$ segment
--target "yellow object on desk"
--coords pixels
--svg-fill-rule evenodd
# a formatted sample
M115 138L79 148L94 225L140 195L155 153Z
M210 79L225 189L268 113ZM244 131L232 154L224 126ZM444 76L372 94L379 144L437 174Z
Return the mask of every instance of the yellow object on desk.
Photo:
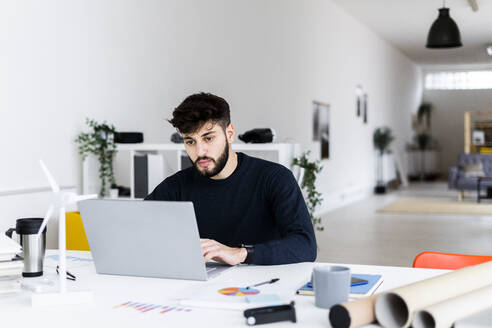
M66 250L90 251L90 249L81 218L80 212L66 212L66 232L67 236L66 243Z

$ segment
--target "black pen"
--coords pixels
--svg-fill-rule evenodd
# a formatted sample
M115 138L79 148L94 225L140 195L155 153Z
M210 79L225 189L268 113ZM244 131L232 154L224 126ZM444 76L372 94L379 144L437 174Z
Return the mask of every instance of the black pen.
M75 275L74 275L71 273L67 271L66 272L66 276L67 274L66 278L69 280L75 281L76 279ZM57 265L56 270L57 274L59 274L59 265Z
M251 289L249 288L254 287L266 284L272 284L278 281L279 279L280 278L275 278L273 279L272 279L268 281L262 282L251 286L247 286L246 289Z

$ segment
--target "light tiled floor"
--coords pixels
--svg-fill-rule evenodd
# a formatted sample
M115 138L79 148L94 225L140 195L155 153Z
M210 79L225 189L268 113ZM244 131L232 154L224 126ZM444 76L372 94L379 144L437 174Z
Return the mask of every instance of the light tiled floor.
M448 199L457 199L457 191L448 191L445 183L433 183L431 184L413 184L408 189L391 192L383 196L373 196L328 213L323 216L323 222L326 229L322 232L317 232L317 240L319 248L317 262L329 262L405 266L411 266L414 258L420 252L429 250L458 253L492 255L492 216L407 214L384 214L376 213L377 209L391 203L400 197L418 197ZM471 194L470 199L476 196Z

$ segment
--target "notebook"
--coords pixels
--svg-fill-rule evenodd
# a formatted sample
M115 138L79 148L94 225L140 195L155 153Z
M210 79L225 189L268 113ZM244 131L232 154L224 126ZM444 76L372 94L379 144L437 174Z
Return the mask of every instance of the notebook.
M375 291L381 284L383 281L382 275L370 274L352 274L352 278L357 278L369 281L367 284L356 285L350 287L350 291L349 298L359 298L372 295ZM304 295L314 295L314 291L311 282L308 282L297 290L295 294Z

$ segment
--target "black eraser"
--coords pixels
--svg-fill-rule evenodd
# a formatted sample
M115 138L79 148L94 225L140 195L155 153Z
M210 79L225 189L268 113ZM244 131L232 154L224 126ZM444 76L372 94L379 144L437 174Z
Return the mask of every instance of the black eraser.
M248 309L244 311L244 315L246 319L246 323L251 326L256 325L269 323L283 321L287 321L296 322L296 315L294 305L294 301L289 304L276 306L270 306L262 307L258 308Z

